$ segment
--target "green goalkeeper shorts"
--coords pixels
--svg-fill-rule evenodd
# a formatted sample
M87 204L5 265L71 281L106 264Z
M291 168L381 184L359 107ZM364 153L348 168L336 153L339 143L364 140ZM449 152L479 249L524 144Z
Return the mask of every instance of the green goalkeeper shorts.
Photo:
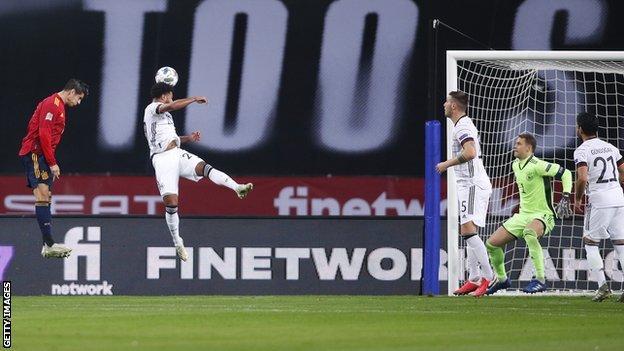
M532 213L528 214L517 213L503 223L503 227L510 233L517 238L523 238L523 232L527 225L531 223L535 219L541 221L545 226L544 231L544 235L550 234L555 225L555 220L554 215L550 214L542 213Z

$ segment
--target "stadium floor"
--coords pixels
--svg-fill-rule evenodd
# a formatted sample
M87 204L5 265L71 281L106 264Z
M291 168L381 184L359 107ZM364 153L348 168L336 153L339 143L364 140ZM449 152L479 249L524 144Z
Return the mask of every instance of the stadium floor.
M593 303L586 297L492 297L477 299L471 297L453 298L446 297L394 296L272 296L250 297L202 296L155 297L13 297L12 308L13 350L324 350L612 350L623 350L624 303L615 303L616 298L600 303Z

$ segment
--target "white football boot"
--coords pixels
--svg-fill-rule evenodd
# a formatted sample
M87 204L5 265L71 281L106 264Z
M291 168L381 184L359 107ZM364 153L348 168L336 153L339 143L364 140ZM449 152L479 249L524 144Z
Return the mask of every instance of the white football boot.
M245 198L252 189L253 191L253 184L251 183L246 183L248 184L243 184L239 185L235 191L236 191L238 197L241 199Z
M176 246L176 253L179 258L183 261L187 261L188 257L188 254L183 244L182 245Z
M56 243L51 246L44 244L42 248L41 255L46 258L65 258L70 256L72 249Z

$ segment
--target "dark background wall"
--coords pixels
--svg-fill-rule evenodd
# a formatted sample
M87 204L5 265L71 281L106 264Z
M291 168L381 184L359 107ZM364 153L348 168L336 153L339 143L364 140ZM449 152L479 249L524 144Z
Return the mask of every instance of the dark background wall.
M156 68L166 65L177 68L181 78L176 90L177 96L206 95L212 99L208 107L195 106L174 114L180 135L196 129L204 133L204 143L188 148L211 163L238 175L322 175L326 174L423 176L423 121L442 116L433 112L428 95L428 78L433 66L428 60L430 21L435 17L462 30L492 48L549 50L570 49L619 50L622 46L622 21L617 20L624 4L616 0L496 1L327 0L201 1L107 1L99 0L43 2L29 0L0 4L0 36L2 40L0 100L3 127L0 131L0 173L9 174L22 171L16 154L28 120L38 101L61 88L69 77L78 77L90 83L93 90L82 106L68 111L67 127L57 155L64 172L150 174L151 168L143 134L142 117ZM443 49L480 49L484 47L446 31L441 31L439 60L443 60ZM445 95L443 69L437 74L438 90L431 98L441 102Z

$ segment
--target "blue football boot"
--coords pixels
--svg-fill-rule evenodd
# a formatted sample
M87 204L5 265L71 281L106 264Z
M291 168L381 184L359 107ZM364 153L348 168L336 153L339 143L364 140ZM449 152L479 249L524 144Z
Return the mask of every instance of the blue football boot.
M532 294L545 291L547 288L545 284L536 279L532 279L527 286L522 289L523 292L527 293Z
M503 281L499 281L496 277L490 284L490 285L487 291L487 295L491 295L502 289L507 289L511 287L511 283L509 278L508 278Z

